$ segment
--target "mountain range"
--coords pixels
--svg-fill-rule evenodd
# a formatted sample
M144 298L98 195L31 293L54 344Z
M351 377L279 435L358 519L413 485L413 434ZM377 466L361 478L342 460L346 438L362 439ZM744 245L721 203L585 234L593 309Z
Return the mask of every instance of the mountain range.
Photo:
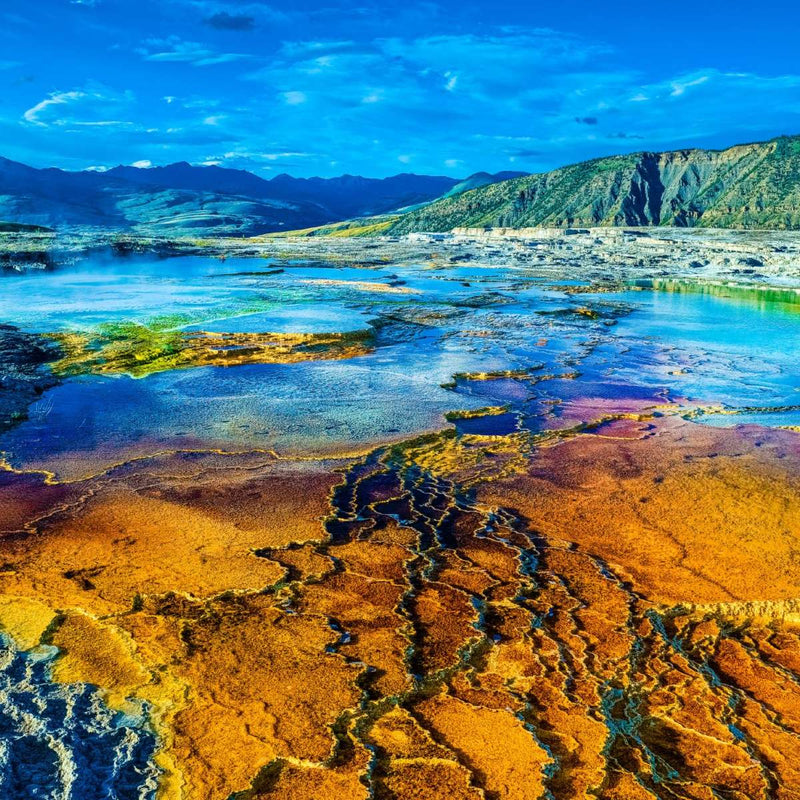
M248 235L310 227L350 218L387 213L426 203L450 193L510 177L524 173L500 173L497 177L482 173L462 181L451 177L401 174L379 180L349 175L333 178L296 178L283 174L267 180L247 171L211 166L194 166L184 162L153 168L120 166L104 171L66 171L54 168L38 169L0 157L0 221L57 227L76 225L166 233L204 233L218 235Z
M513 227L636 226L691 226L735 228L800 229L800 135L719 150L688 149L666 152L645 152L596 159L550 171L483 186L442 199L399 217L387 232L401 234L417 231L447 231L457 227Z
M282 174L268 180L246 171L213 166L195 166L182 162L160 167L119 166L105 171L69 172L54 168L37 169L0 157L0 222L57 227L76 225L167 234L249 235L306 229L321 235L381 232L395 235L421 231L448 231L459 227L692 226L734 228L800 229L800 135L717 150L687 149L665 152L645 152L600 158L537 174L513 172L477 173L462 180L443 176L401 174L379 180L349 175L333 178L297 178Z

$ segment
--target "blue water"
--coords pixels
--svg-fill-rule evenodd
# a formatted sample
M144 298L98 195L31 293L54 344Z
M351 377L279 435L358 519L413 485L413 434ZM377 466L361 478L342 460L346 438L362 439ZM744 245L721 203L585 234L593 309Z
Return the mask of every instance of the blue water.
M776 407L800 405L800 295L796 303L762 302L756 289L750 301L699 293L683 293L655 290L620 294L619 299L636 304L635 311L618 322L616 334L631 340L639 340L658 344L654 351L668 357L669 369L642 369L638 374L651 382L654 376L674 392L695 400L731 407ZM756 417L705 417L703 421L719 424L737 424L749 421L782 425L800 425L800 410L792 410L773 416L762 413Z
M171 448L272 449L285 454L343 453L446 426L446 411L512 404L513 426L539 431L558 419L562 402L578 398L674 400L707 410L698 420L710 424L800 425L800 296L742 292L646 289L607 294L567 296L517 267L486 267L476 263L448 268L387 264L375 268L273 263L265 259L96 257L62 271L2 278L0 320L34 332L89 331L106 322L130 321L217 332L374 332L374 351L350 360L176 370L134 379L126 375L78 376L50 389L29 410L28 419L0 436L0 449L16 467L49 469L66 478L79 477L131 456ZM529 370L534 379L452 380L453 374ZM460 423L462 432L491 425L489 421ZM596 319L577 313L589 305ZM717 406L737 414L713 414Z

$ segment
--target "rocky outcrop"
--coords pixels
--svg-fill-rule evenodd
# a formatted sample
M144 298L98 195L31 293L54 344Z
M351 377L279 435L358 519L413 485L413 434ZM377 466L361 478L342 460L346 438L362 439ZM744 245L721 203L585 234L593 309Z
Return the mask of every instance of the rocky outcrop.
M389 231L394 234L421 231L446 231L458 227L504 227L657 226L800 229L800 137L783 137L763 143L736 146L723 151L685 150L661 153L648 152L598 159L539 174L481 187L453 198L443 199L399 219Z
M37 334L22 331L11 325L0 324L0 431L4 430L26 417L29 407L39 399L45 390L56 384L58 380L46 366L58 357L59 350L55 342Z

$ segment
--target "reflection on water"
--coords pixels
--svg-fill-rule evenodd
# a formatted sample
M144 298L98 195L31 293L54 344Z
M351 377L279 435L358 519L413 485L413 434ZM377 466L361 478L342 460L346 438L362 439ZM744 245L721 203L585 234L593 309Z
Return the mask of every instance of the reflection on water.
M619 298L636 304L636 311L621 321L616 333L630 339L643 337L657 345L657 351L669 353L673 365L663 378L673 391L702 403L728 406L729 410L746 407L763 409L748 415L748 420L770 425L794 425L800 423L800 413L791 407L800 405L800 364L796 356L800 343L800 290L669 280L650 281L652 291L625 292ZM705 414L700 421L726 425L743 423L746 419L728 414L723 418Z
M656 291L683 294L701 294L716 298L722 298L735 304L755 305L764 310L773 311L777 309L800 314L800 288L791 287L783 288L757 284L744 285L727 282L693 281L682 279L663 278L646 281L642 280L633 282L635 286Z
M620 401L640 397L655 403L678 399L707 409L700 422L800 425L800 364L800 296L796 290L657 280L615 292L571 294L568 279L551 289L523 268L473 265L442 270L420 265L385 264L376 268L197 257L116 259L96 256L61 271L3 278L0 321L40 334L80 332L91 351L94 336L129 329L223 334L370 332L371 352L347 354L341 360L206 366L147 374L148 353L131 340L119 344L140 367L128 375L77 375L48 390L29 410L28 418L2 435L0 446L14 466L53 469L65 477L142 452L180 447L265 448L285 453L337 453L445 426L447 410L509 405L506 416L462 418L459 432L502 435L513 430L538 430L560 424L563 402L589 398ZM747 411L744 415L710 413L714 407ZM154 337L166 348L171 337Z

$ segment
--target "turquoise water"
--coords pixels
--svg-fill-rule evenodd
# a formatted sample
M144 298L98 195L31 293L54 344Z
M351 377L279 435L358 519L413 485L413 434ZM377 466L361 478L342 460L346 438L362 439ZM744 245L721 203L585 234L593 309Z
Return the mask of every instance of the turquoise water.
M800 406L800 294L793 303L765 301L762 291L754 289L749 297L658 290L626 293L619 296L621 300L636 304L636 311L619 322L617 334L629 339L643 339L658 344L654 351L669 355L671 367L663 377L657 370L658 379L670 387L671 391L702 402L725 405L732 409ZM752 422L780 425L800 425L800 408L780 412L749 414L745 416L705 416L702 421L725 425ZM646 379L653 380L653 368L643 371Z
M44 393L28 410L28 418L0 435L0 448L15 467L55 470L61 477L76 477L133 455L174 448L271 449L287 454L347 452L446 426L446 411L509 404L503 428L539 430L558 423L564 401L597 398L608 402L680 400L689 406L723 407L738 414L703 414L698 420L711 424L800 425L800 304L789 294L680 290L670 287L568 296L520 268L470 265L442 269L390 264L375 268L197 257L162 259L95 256L67 269L1 278L0 321L32 332L89 331L106 322L132 321L194 331L233 332L373 332L374 348L369 354L346 360L172 370L135 379L125 375L82 375L64 381ZM472 380L468 374L510 371L527 374L492 380ZM467 423L461 429L481 431L481 423Z

